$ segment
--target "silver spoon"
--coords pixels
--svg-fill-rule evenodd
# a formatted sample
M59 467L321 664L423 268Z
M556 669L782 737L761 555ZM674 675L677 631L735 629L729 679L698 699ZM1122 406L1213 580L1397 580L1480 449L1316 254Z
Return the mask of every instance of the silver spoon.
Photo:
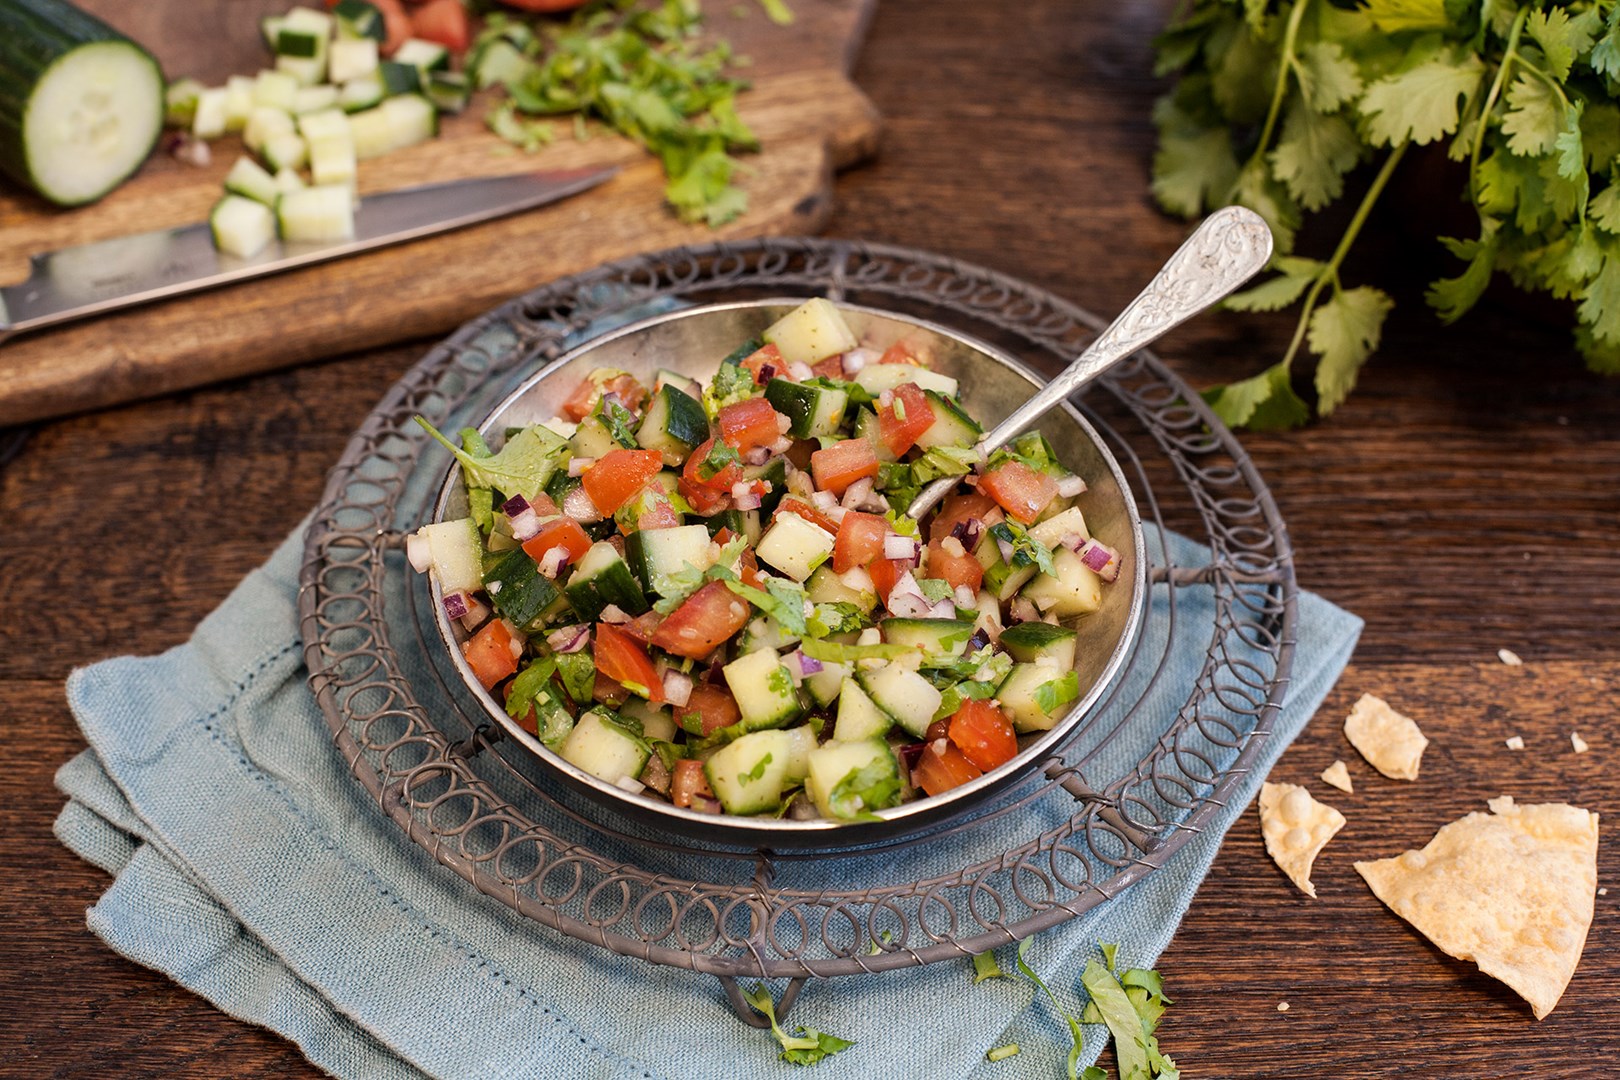
M1164 265L1151 282L1070 366L1046 385L996 427L982 437L977 445L985 455L996 451L1055 406L1110 367L1227 296L1265 266L1272 254L1273 240L1268 227L1256 213L1234 205L1212 213ZM946 477L927 485L908 507L908 517L919 520L961 481L961 477Z

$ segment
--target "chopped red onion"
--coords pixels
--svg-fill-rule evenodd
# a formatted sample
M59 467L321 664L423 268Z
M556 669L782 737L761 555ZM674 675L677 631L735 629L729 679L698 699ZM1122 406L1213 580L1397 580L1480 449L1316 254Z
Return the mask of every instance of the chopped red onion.
M770 446L770 450L772 454L785 454L793 447L793 439L788 436L784 435Z
M953 600L955 606L964 609L972 609L976 607L977 597L974 591L964 584L957 586L954 591Z
M1093 539L1087 539L1076 552L1083 564L1096 573L1106 582L1112 582L1118 579L1121 566L1119 553L1114 549Z
M921 590L911 573L907 571L901 575L891 590L886 605L891 614L901 618L931 618L933 607Z
M800 665L799 660L802 654L795 652L781 657L782 665L788 673L795 687L802 686L805 674Z
M933 603L930 607L928 618L952 620L956 619L956 608L951 597L947 597Z
M770 447L755 447L747 451L743 456L745 463L751 466L757 466L765 464L771 456Z
M813 492L810 496L810 501L815 508L821 511L827 511L840 504L838 498L831 491L819 490Z
M998 505L988 510L982 520L982 528L987 529L1004 521L1006 516L1004 511Z
M877 404L882 408L891 408L893 404L894 396L892 389L885 389L880 394L877 400Z
M796 652L802 672L807 676L819 673L824 670L823 662L800 652Z
M704 795L693 793L690 798L690 808L696 812L705 814L720 815L723 811L722 806L718 800Z
M586 624L575 624L558 629L547 636L547 643L556 653L571 653L579 651L587 644L590 634L590 626Z
M633 795L638 795L646 790L646 786L634 778L627 775L622 775L614 782L616 787Z
M598 621L619 625L626 624L633 621L633 617L614 604L609 604L602 609Z
M565 497L562 508L565 514L578 523L587 524L601 521L603 516L592 501L583 486L572 489Z
M762 364L756 376L756 381L758 385L764 385L774 378L777 372L776 366L769 364Z
M184 132L176 132L167 141L168 152L177 160L196 167L207 167L212 161L211 149L206 140L197 139Z
M522 494L515 494L501 504L501 512L509 517L516 517L529 509L531 504Z
M961 520L953 526L950 536L955 538L965 550L973 550L977 545L982 534L983 524L978 518L969 517Z
M1039 621L1039 614L1033 602L1026 597L1019 596L1012 601L1008 610L1012 620L1020 622Z
M595 458L585 457L572 457L568 465L568 476L576 478L580 476L595 464Z
M684 673L672 669L665 672L663 676L663 684L664 694L669 703L677 708L684 707L689 702L694 686L692 678Z
M480 602L469 594L467 598L468 607L467 611L460 619L463 628L470 632L476 631L488 618L492 613L489 607Z
M762 498L755 481L740 481L732 486L731 493L736 509L746 511L759 509L762 503Z
M1014 555L1014 547L1012 543L1000 537L996 537L996 541L1002 561L1009 564L1011 563Z
M964 558L968 552L960 539L954 535L949 535L940 541L940 549L945 553L955 558Z
M842 369L847 376L853 376L870 363L875 362L880 355L873 350L859 347L843 354L841 361Z
M539 560L538 567L541 574L551 580L556 580L563 570L569 563L569 553L566 547L558 545L547 550Z
M895 533L885 534L884 543L884 558L890 560L916 562L919 557L921 544L918 540Z
M414 570L419 573L427 572L432 567L432 560L430 544L426 537L420 533L413 533L406 537L406 552L408 561Z
M966 645L966 653L972 653L981 650L991 643L990 635L985 628L981 626L975 630Z
M1084 479L1077 475L1072 475L1057 481L1057 494L1062 497L1071 498L1084 493L1087 489L1087 485Z
M520 659L527 644L527 636L511 622L503 618L502 622L506 628L510 637L509 646L512 656L516 659Z
M469 607L468 602L470 598L467 593L458 591L447 594L443 597L443 607L448 619L461 619L468 613Z
M785 414L779 412L775 414L778 430L780 435L787 435L792 427L792 419Z
M874 488L872 477L863 477L851 484L845 491L840 504L849 509L854 509L859 507L872 495Z
M789 493L808 499L813 499L814 489L811 477L805 472L796 468L789 461L786 465L786 483Z
M908 769L914 768L926 747L924 743L909 743L899 747L899 756Z
M522 512L509 518L509 522L514 539L521 542L530 539L540 531L541 523L539 516L532 508L526 507Z

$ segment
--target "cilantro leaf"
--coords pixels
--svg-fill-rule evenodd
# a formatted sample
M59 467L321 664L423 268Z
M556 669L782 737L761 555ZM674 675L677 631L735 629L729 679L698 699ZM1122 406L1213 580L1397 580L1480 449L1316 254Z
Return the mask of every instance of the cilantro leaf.
M447 448L461 463L470 486L496 489L506 496L519 495L531 498L543 491L567 450L567 442L540 424L527 426L509 437L500 452L488 457L477 457L451 442L423 417L418 414L415 419L433 438Z
M828 795L828 809L834 817L847 821L876 819L872 811L898 805L902 789L899 774L890 760L879 758L858 769L853 769L834 785Z
M973 980L974 984L993 978L1007 977L1007 973L1000 968L994 951L988 951L983 953L975 954L972 958L972 964L974 972Z
M1361 366L1378 344L1384 319L1394 303L1383 291L1367 286L1355 288L1336 290L1332 298L1314 311L1309 322L1308 339L1309 347L1321 357L1316 374L1316 385L1319 397L1318 406L1323 414L1331 413L1344 399L1353 387Z
M1152 161L1151 193L1165 210L1183 217L1192 218L1224 201L1236 180L1239 168L1232 146L1231 136L1225 128L1209 128L1190 132L1162 133Z
M816 603L812 613L806 620L806 636L822 638L838 633L856 632L872 624L870 618L855 604L846 602Z
M1529 73L1520 73L1505 94L1509 106L1502 123L1509 150L1519 156L1539 156L1552 148L1562 126L1560 102L1554 92L1543 79Z
M1255 430L1283 430L1303 425L1309 418L1309 409L1292 388L1287 363L1279 363L1252 377L1203 392L1204 398L1223 421L1234 427L1248 427Z
M743 992L745 999L754 1008L767 1017L772 1033L782 1047L781 1059L794 1064L808 1065L853 1046L854 1042L809 1028L799 1027L791 1035L782 1029L777 1020L773 1001L768 990L761 984L756 983L752 988Z
M1299 50L1297 75L1303 97L1310 108L1322 114L1332 113L1362 94L1364 83L1358 68L1339 43L1330 41L1308 43Z
M637 420L634 414L617 400L616 395L600 394L590 415L598 420L621 447L634 448L638 446L635 432Z
M1444 30L1450 28L1450 19L1443 0L1369 0L1366 11L1368 15L1380 31L1391 32L1405 30Z
M1459 122L1459 99L1470 99L1478 90L1485 71L1484 63L1472 52L1463 57L1455 50L1441 51L1437 46L1433 57L1409 69L1383 77L1367 87L1359 105L1370 141L1375 145L1392 145L1409 141L1420 145L1434 141L1456 129Z
M1143 1038L1143 1023L1119 982L1103 962L1092 957L1081 974L1081 983L1090 995L1100 1017L1112 1033L1121 1080L1152 1077Z
M590 649L584 649L571 653L560 653L555 656L557 670L563 681L565 690L577 705L585 705L593 700L596 675L595 662Z
M1338 198L1343 193L1343 177L1360 159L1361 145L1349 123L1337 115L1323 115L1297 99L1288 112L1280 141L1269 156L1274 175L1286 185L1291 195L1307 210L1317 210Z
M804 638L807 633L806 617L804 609L806 597L802 586L795 582L768 576L763 577L764 591L748 585L728 573L723 579L727 588L774 619L785 633L793 637Z
M1064 1009L1054 993L1027 962L1026 955L1034 939L1026 937L1017 947L1017 969L1033 982L1049 999L1054 1009L1066 1022L1070 1032L1072 1043L1066 1062L1069 1080L1079 1080L1078 1062L1083 1048L1083 1034L1078 1020ZM1122 1060L1121 1077L1128 1076L1124 1069Z
M1276 276L1248 289L1229 295L1223 303L1230 309L1244 311L1275 311L1287 307L1299 299L1320 273L1324 265L1321 261L1293 256L1277 256L1268 268L1279 272Z
M1007 561L1009 566L1020 567L1034 565L1043 573L1056 577L1051 550L1039 541L1034 539L1022 525L1010 520L1004 520L991 527L988 531L990 536L998 540L1004 541L1012 546L1012 556Z
M1562 8L1547 8L1530 12L1524 32L1541 47L1550 73L1561 82L1568 78L1576 56L1590 50L1597 31L1599 14L1595 9L1574 18Z
M1425 295L1426 300L1445 323L1454 322L1469 310L1483 294L1491 278L1497 251L1495 222L1487 224L1486 235L1477 240L1461 241L1441 239L1453 255L1468 261L1466 269L1458 277L1439 280L1431 284Z

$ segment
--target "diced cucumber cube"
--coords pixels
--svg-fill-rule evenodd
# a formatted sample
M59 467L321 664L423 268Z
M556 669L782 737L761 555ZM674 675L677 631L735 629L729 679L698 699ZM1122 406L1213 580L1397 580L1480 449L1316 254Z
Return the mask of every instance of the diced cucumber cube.
M331 10L336 22L337 34L340 40L352 40L369 39L379 43L386 39L386 26L380 10L374 5L360 0L341 0Z
M856 348L857 339L836 307L825 298L817 297L807 301L772 324L761 335L764 341L776 345L785 362L811 364Z
M431 139L437 134L438 128L437 112L426 98L420 95L410 94L386 99L379 107L387 121L392 135L392 148L397 150Z
M168 85L165 91L165 125L178 128L191 128L194 119L199 96L207 88L197 80L189 77L180 79Z
M1017 731L1023 733L1050 730L1061 716L1067 713L1079 690L1077 674L1043 660L1039 663L1016 664L997 690L996 699L1009 714Z
M751 620L738 637L737 647L740 652L747 652L767 648L777 652L798 641L799 637L787 633L775 619L761 614Z
M213 139L224 135L226 131L226 106L227 92L223 87L203 90L198 96L191 127L192 134L199 139Z
M471 70L478 90L497 85L513 85L522 82L537 66L529 59L511 42L497 39L483 49Z
M300 88L295 96L293 112L296 117L335 107L338 100L339 91L338 87L327 84Z
M923 738L942 700L941 692L917 672L896 664L890 664L877 669L861 672L857 678L861 686L876 705L895 719L897 723L915 738Z
M709 437L709 424L700 402L676 386L665 384L653 394L636 434L637 443L643 448L660 451L665 466L679 467L693 450Z
M965 653L967 643L973 632L973 623L961 620L935 619L890 618L882 621L880 627L885 642L917 648L928 657L960 657Z
M279 70L262 70L257 75L254 86L253 101L255 106L274 108L284 112L290 112L298 89L301 83L295 76Z
M308 113L296 117L296 124L298 132L309 140L339 136L347 138L350 134L350 125L348 116L338 108L331 107Z
M627 563L647 591L661 596L668 595L675 589L675 577L693 569L703 571L714 565L716 549L704 525L690 525L634 532L626 540L625 555Z
M225 177L224 188L228 192L256 200L270 207L274 206L279 193L273 176L248 156L240 156Z
M257 152L261 151L269 140L277 136L296 133L296 125L290 114L274 107L266 106L256 106L251 113L243 132L243 142L248 148Z
M280 28L285 20L285 15L270 15L262 17L260 21L261 36L267 47L274 51L279 37Z
M582 770L608 783L615 783L622 778L639 776L650 755L646 743L634 737L618 723L596 709L583 714L558 751L561 757Z
M422 74L419 68L396 60L380 61L377 71L377 76L381 81L385 96L419 93L422 87Z
M331 46L328 58L328 76L333 83L347 83L355 79L376 73L379 65L378 42L369 38L336 40Z
M267 140L262 148L262 153L268 165L277 170L286 168L295 170L303 167L308 160L308 146L303 137L293 131L273 136Z
M230 194L221 199L210 214L210 225L214 243L220 251L243 258L249 258L257 254L270 244L276 233L275 218L269 207L260 202L238 195Z
M435 71L428 74L425 94L440 112L459 113L464 110L470 100L471 86L466 76L460 73L445 71Z
M225 88L225 117L226 131L239 132L245 128L255 106L256 81L252 76L235 75L228 77Z
M449 68L450 57L448 48L441 44L410 37L399 45L394 54L395 61L402 64L409 64L425 72Z
M1045 658L1051 660L1060 672L1073 669L1076 655L1077 635L1074 630L1044 622L1033 621L1016 624L1003 630L998 643L1018 662L1033 663Z
M839 698L844 680L850 673L850 667L845 664L833 662L824 662L822 670L806 676L803 683L805 689L818 707L828 707Z
M861 568L856 568L842 575L835 573L831 565L824 563L811 574L805 584L807 598L814 603L851 603L864 612L870 612L875 608L877 601L875 586L867 572Z
M1044 613L1050 613L1061 619L1092 613L1100 609L1102 602L1102 582L1100 577L1084 565L1076 553L1067 548L1059 548L1053 554L1053 563L1056 575L1039 574L1023 588L1023 595L1029 599Z
M726 812L734 814L757 814L773 811L779 807L785 786L794 741L785 731L767 730L744 735L715 752L704 765L704 773Z
M620 716L637 721L641 726L642 735L649 740L671 741L675 738L677 726L669 708L656 706L640 698L632 697L619 709Z
M1033 565L1014 567L1004 561L995 538L987 530L976 547L974 554L984 569L983 583L984 589L1003 601L1011 599L1036 573L1038 568Z
M809 755L820 745L816 730L807 724L787 729L783 732L787 737L789 742L785 781L790 785L804 782L808 774Z
M571 607L584 621L595 621L604 609L611 604L632 615L642 614L650 608L642 586L613 545L605 541L598 541L587 551L568 580L565 591Z
M908 364L880 364L866 365L855 377L855 381L875 397L904 383L913 383L923 390L932 390L947 397L957 397L959 388L957 380L926 368Z
M1055 550L1063 545L1063 538L1068 535L1077 535L1083 540L1091 537L1080 508L1069 508L1029 528L1029 536L1051 550Z
M444 593L471 592L483 587L482 562L483 540L474 520L470 517L428 524L420 529L417 534L427 541L431 564L431 573Z
M788 416L791 422L790 433L797 438L807 439L822 436L833 436L839 431L848 403L848 392L841 390L807 385L781 378L773 378L766 386L765 396L775 410Z
M275 174L274 178L278 195L301 190L309 186L295 169L281 169Z
M318 185L336 184L354 187L357 177L357 163L352 139L345 130L344 134L322 136L308 141L309 162L314 183Z
M830 741L811 751L805 787L824 818L844 820L899 804L901 790L898 762L889 746L882 739L869 739L854 742ZM869 796L877 805L868 804Z
M325 185L310 187L284 194L278 199L277 214L283 239L290 242L328 242L352 239L354 235L353 195L347 186Z
M326 61L324 56L307 58L284 56L278 56L276 60L276 71L291 76L299 87L312 87L322 84L326 77Z
M887 734L893 723L892 718L875 704L854 678L845 678L842 683L833 737L838 742L846 743L881 737Z
M314 58L323 54L325 42L325 35L308 29L290 26L291 19L283 19L277 33L274 50L278 56L300 58Z
M934 418L934 423L917 437L916 445L924 451L941 446L967 448L973 447L982 433L982 427L950 398L941 395L938 391L924 389Z
M370 74L346 81L342 87L339 96L339 105L347 113L353 113L373 108L385 98L385 89L379 76L374 72Z
M830 556L834 545L834 537L824 529L793 513L783 513L778 515L769 529L762 535L756 548L757 558L796 581L803 582Z
M739 707L742 729L749 730L782 727L796 719L803 711L790 673L774 649L760 649L731 662L723 668L724 677Z
M577 457L596 459L604 456L614 449L627 449L631 447L617 440L598 416L588 415L578 426L569 440L573 453Z

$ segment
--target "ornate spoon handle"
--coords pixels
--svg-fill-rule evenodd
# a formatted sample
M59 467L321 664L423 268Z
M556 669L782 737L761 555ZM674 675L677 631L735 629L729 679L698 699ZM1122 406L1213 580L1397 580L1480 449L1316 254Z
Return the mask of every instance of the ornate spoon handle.
M978 445L987 453L995 451L1106 369L1223 299L1265 266L1271 256L1273 243L1269 229L1259 216L1246 208L1231 206L1211 214L1165 264L1149 284L1071 365L981 439ZM958 478L943 478L923 489L907 510L910 517L918 520L955 486Z

